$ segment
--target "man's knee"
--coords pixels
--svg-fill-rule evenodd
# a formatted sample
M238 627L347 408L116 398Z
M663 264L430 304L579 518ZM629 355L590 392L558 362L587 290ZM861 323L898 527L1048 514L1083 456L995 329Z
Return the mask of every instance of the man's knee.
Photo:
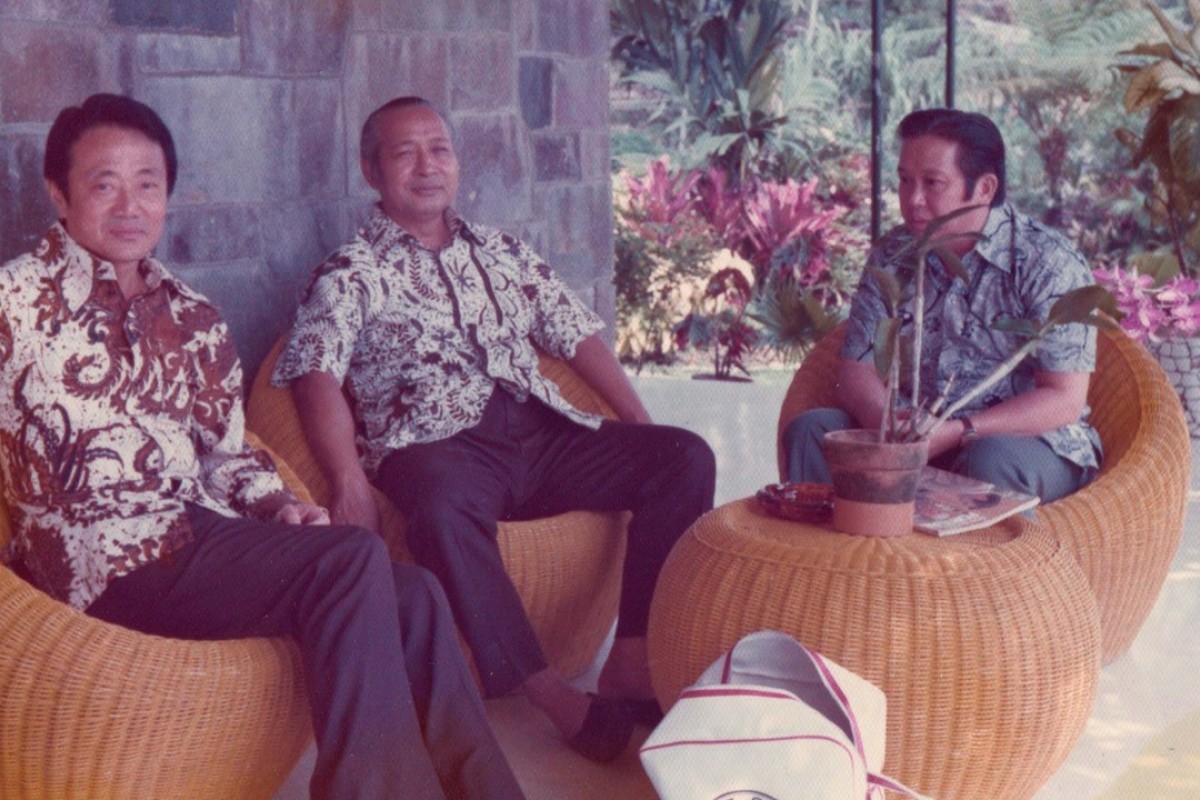
M830 479L822 448L824 435L829 432L853 427L855 422L847 412L836 408L817 408L803 412L788 423L782 433L781 442L784 455L788 480L794 481L828 483Z
M441 583L433 573L423 567L413 564L392 563L393 578L399 608L408 610L412 613L423 614L433 614L449 608L448 601Z

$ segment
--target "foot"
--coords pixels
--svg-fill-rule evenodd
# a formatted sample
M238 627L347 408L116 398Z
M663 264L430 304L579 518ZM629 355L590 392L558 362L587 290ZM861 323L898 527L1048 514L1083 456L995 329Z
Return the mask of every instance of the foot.
M581 729L568 740L568 745L574 750L590 760L600 763L606 763L618 757L626 748L632 735L633 721L624 701L613 698L599 697L593 695Z

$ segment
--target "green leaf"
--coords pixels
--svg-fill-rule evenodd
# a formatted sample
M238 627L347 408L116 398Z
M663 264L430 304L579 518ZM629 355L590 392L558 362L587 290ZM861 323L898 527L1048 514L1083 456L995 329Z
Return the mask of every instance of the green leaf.
M997 331L1014 334L1029 339L1037 337L1040 327L1030 320L1010 317L1003 317L992 321L988 328Z
M952 276L960 279L965 283L969 281L969 275L960 257L946 246L941 244L933 245L932 250L938 257L945 268Z
M877 266L866 268L879 285L884 302L889 315L896 315L903 298L900 283L894 274L890 271Z
M1093 285L1077 288L1059 298L1051 308L1046 323L1047 327L1059 324L1073 323L1096 324L1096 312L1100 312L1116 318L1119 314L1114 297L1108 290L1100 286Z

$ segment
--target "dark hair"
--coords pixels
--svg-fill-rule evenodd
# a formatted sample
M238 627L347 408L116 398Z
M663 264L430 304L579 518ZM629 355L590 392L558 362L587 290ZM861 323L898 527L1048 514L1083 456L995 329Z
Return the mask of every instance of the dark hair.
M944 108L917 110L904 117L898 127L898 135L903 141L923 136L935 136L958 144L957 165L965 178L967 194L972 193L979 178L989 172L997 177L998 187L990 205L998 206L1004 202L1006 194L1005 147L1000 131L992 120L983 114Z
M69 200L69 176L72 148L86 132L96 127L109 126L131 130L141 133L161 147L166 163L168 196L174 188L178 166L174 142L169 130L158 115L149 106L125 96L101 93L90 96L79 106L68 107L60 111L52 125L47 138L43 166L43 176L55 185Z
M445 113L433 102L418 96L402 96L389 101L373 111L367 118L363 125L360 138L360 159L375 163L380 143L379 138L379 119L385 112L396 109L410 107L421 107L428 108L436 113L443 121L453 136L453 130Z

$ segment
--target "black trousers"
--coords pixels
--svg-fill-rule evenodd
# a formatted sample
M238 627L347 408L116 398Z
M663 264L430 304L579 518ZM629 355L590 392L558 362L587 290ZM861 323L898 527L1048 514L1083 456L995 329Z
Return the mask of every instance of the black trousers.
M192 506L188 517L196 540L169 557L115 580L86 612L94 617L155 635L203 640L258 636L294 638L301 650L319 752L310 790L313 800L395 800L459 798L506 800L524 797L490 729L443 595L435 579L420 567L392 564L380 537L354 527L295 526L226 517Z
M622 579L617 636L644 636L654 584L671 547L696 518L712 507L715 482L715 458L706 441L692 433L675 427L605 422L597 432L574 423L533 398L521 403L505 390L496 389L477 426L440 441L409 446L391 453L380 467L377 483L406 516L406 541L416 560L436 574L445 588L459 626L472 651L487 697L505 694L548 665L519 598L503 566L497 542L497 521L546 517L574 509L633 512Z

